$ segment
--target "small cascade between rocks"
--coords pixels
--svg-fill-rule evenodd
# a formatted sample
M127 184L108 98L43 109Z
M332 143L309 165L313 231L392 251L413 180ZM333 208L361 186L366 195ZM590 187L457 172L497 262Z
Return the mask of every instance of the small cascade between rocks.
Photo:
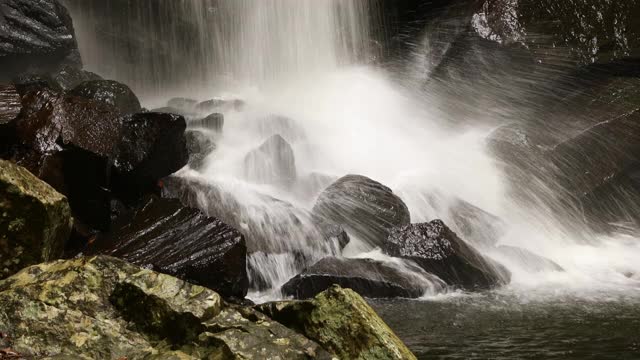
M638 287L640 243L626 232L604 236L585 228L578 212L560 200L559 190L541 183L533 176L519 182L520 189L513 189L501 162L487 149L497 126L505 123L494 116L505 113L501 96L523 97L528 95L506 88L495 98L490 111L464 112L465 103L444 90L442 83L429 80L444 55L428 32L424 42L432 42L431 53L420 53L401 75L376 66L375 2L332 0L235 0L171 1L171 6L125 0L112 19L101 15L117 11L107 4L68 0L79 35L80 47L88 68L130 84L145 98L147 108L173 108L187 117L189 140L201 151L165 185L165 190L184 199L241 231L247 239L251 299L261 302L301 293L298 273L318 263L317 271L342 276L370 276L381 283L392 277L405 286L393 294L405 297L429 297L450 291L445 274L434 275L412 261L405 261L388 248L386 235L405 237L392 231L399 227L441 219L448 228L442 229L436 221L425 230L417 227L406 230L447 234L451 230L471 246L460 251L477 260L493 278L491 286L510 282L504 289L521 294L550 293L557 291L597 292ZM383 223L367 223L366 203L381 199L389 211ZM129 45L100 27L135 34ZM460 92L482 93L473 83L458 84ZM165 104L174 94L198 100L175 99ZM350 218L339 224L330 221L342 216ZM139 53L122 52L135 47ZM479 72L477 77L493 75Z

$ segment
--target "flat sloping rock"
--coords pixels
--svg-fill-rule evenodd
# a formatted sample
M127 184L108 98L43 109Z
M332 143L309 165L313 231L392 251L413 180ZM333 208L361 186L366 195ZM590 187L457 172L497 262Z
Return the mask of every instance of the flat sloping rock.
M331 257L327 257L306 269L301 273L283 285L282 291L285 296L292 296L299 299L305 299L313 297L334 285L338 285L342 287L352 289L362 296L373 298L391 298L395 297L414 298L423 296L427 290L418 275L406 272L383 262L367 259L351 259ZM440 290L444 290L445 284L434 276L430 279Z
M382 245L392 228L410 224L410 216L409 211L405 203L387 187L378 182L360 175L348 175L339 179L323 191L318 198L312 211L314 215L342 226L348 231L352 231L360 238L376 246Z
M183 206L178 200L151 197L129 217L125 216L114 224L114 230L109 234L99 236L96 249L91 250L124 259L134 264L150 268L212 289L227 297L245 298L248 288L248 279L246 269L246 255L247 251L244 236L236 230L217 219L208 217L199 210ZM99 249L100 245L107 249Z
M288 327L296 330L318 343L340 359L369 360L397 359L408 360L417 359L411 352L366 302L361 296L349 289L344 289L338 286L333 286L310 300L300 301L270 303L259 305L257 309L273 319Z
M62 255L65 242L70 234L72 221L70 209L66 198L25 169L7 161L0 160L0 279L4 278L27 266L56 259Z
M392 256L406 258L414 261L426 271L437 276L451 286L458 287L469 290L480 289L487 289L506 284L510 279L510 274L506 268L483 257L478 251L461 239L440 220L435 220L429 223L413 224L393 229L383 246L383 251Z

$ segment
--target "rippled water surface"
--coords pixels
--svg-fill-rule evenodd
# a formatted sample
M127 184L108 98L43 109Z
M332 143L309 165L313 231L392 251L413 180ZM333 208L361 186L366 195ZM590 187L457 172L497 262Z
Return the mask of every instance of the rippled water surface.
M374 308L420 359L629 359L640 359L640 296L635 297L600 294L597 298L554 297L531 300L507 294L486 294L478 296L465 296L417 301L404 300L400 301L370 300Z

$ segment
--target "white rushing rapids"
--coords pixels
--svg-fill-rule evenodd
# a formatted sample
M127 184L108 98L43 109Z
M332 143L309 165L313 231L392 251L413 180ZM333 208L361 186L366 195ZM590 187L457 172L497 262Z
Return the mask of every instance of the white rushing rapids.
M550 268L531 272L532 264L521 258L494 252L478 243L479 250L503 263L514 275L507 289L525 293L581 292L640 289L640 241L629 235L602 237L587 231L575 231L570 218L519 202L510 196L510 186L499 165L486 151L485 140L496 125L478 118L478 125L458 128L447 125L458 121L456 109L443 108L445 98L428 84L421 87L403 85L420 79L399 80L368 62L376 56L369 24L370 10L364 1L324 0L228 0L202 7L177 6L176 11L185 8L193 14L203 11L215 11L216 24L200 24L210 42L193 44L207 49L201 52L211 62L194 81L189 94L182 86L175 92L203 100L214 98L243 99L245 106L223 110L225 122L223 134L211 133L217 147L199 171L185 167L178 175L215 186L235 208L234 213L242 230L258 229L280 253L270 255L257 245L249 259L250 272L259 275L267 284L253 290L249 297L260 301L279 297L278 288L301 270L296 256L302 251L314 259L339 253L336 246L316 246L307 239L318 235L291 220L292 213L305 220L326 180L314 183L308 179L336 179L347 174L361 174L387 185L408 205L413 223L441 218L448 224L454 223L455 204L462 200L496 216L505 225L497 244L521 247L554 261L566 271L560 272ZM248 176L244 157L274 135L279 135L291 145L295 161L296 180L283 185L264 185L253 179L270 170L257 161ZM367 257L390 262L424 282L426 295L434 295L428 279L410 265L384 255L351 235L352 241L341 255L349 257ZM147 103L156 105L175 94L162 94L152 91ZM206 209L210 200L204 192L199 200ZM88 57L88 67L95 66L101 60ZM81 49L95 53L87 44L81 41ZM540 197L554 197L554 193L535 193ZM487 235L476 229L476 239ZM525 189L533 184L517 184Z

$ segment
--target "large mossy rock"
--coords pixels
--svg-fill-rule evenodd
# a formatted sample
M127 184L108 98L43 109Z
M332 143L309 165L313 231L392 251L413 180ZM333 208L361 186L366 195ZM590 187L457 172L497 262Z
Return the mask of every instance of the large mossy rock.
M414 224L393 229L383 247L383 251L392 256L405 258L414 261L426 271L437 276L451 286L469 290L488 289L508 283L510 276L509 271L501 265L487 259L471 246L461 239L440 220L435 220L429 223Z
M25 169L7 161L0 160L0 279L13 274L23 268L34 264L55 259L62 255L64 244L70 233L72 221L70 209L66 198Z
M348 175L339 179L323 191L318 198L313 209L313 214L323 220L343 226L347 231L352 231L356 236L372 245L381 246L384 242L392 228L410 224L410 216L409 211L405 203L387 187L378 182L360 175Z
M11 335L11 348L27 358L50 359L275 359L330 359L330 355L316 343L251 309L226 305L214 291L176 279L170 276L139 268L114 258L99 256L36 265L25 269L0 283L0 331Z
M3 0L0 4L0 67L3 71L0 75L0 80L8 80L12 77L26 73L44 73L56 71L66 65L81 67L81 62L72 21L67 9L57 0ZM9 75L9 79L3 78Z
M268 303L256 307L268 316L290 328L295 329L318 343L340 359L366 360L411 359L417 359L411 352L365 301L361 296L349 289L344 289L336 285L321 293L311 300L301 301Z

